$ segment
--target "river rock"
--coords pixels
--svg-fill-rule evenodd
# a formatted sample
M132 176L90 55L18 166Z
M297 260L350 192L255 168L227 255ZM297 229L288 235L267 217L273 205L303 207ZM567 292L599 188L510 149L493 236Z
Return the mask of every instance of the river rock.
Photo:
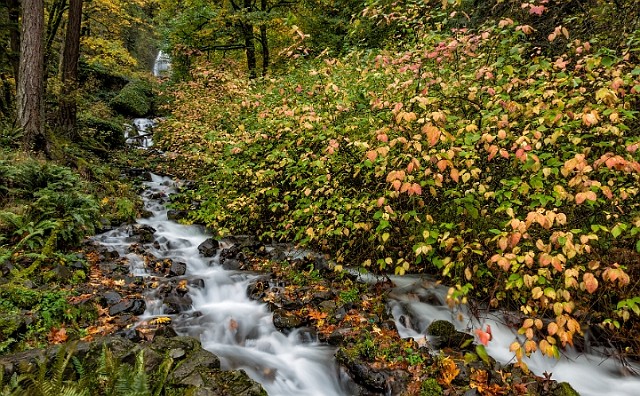
M172 261L171 266L170 266L168 275L169 277L180 276L184 275L186 272L187 267L186 263Z
M273 313L273 322L275 327L279 330L290 330L295 328L300 327L305 324L304 320L293 313L282 309L276 309Z
M187 295L182 296L176 295L167 295L163 300L164 305L166 305L165 313L170 314L175 314L183 312L191 309L192 303L191 298Z
M186 218L188 216L188 212L184 210L173 210L173 209L167 211L167 217L169 220L176 221Z
M436 320L429 325L426 332L428 336L432 336L431 345L436 349L440 349L448 347L452 348L471 347L474 339L471 335L466 333L457 331L451 322L444 320Z
M243 265L239 260L229 258L222 261L222 266L224 269L233 271L242 269Z
M219 247L219 242L216 240L212 238L208 238L198 246L198 252L205 257L211 257L215 256L216 252Z
M132 228L132 233L137 236L141 243L149 243L153 241L156 230L152 227L148 225L135 224Z
M337 360L346 368L349 374L356 383L371 391L386 394L390 388L387 384L388 375L386 373L380 372L367 365L360 362L344 353L342 349L339 349L336 356Z
M108 291L103 294L102 297L103 300L106 305L109 306L119 303L122 299L121 295L119 293L112 291Z

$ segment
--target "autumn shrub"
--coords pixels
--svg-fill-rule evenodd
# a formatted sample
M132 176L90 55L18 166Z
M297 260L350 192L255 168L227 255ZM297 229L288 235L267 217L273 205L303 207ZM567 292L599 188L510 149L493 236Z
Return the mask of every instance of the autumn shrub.
M202 200L198 210L190 212L192 220L204 223L221 234L252 232L268 240L291 241L332 254L337 263L396 273L427 272L449 279L451 303L466 302L469 295L491 307L508 307L521 313L520 339L511 346L518 359L538 349L554 357L590 324L612 329L630 329L640 311L637 287L629 274L630 264L640 251L640 135L638 127L640 68L622 54L587 41L572 40L569 28L560 28L550 42L562 38L565 50L558 54L537 53L530 38L536 28L505 17L474 28L416 29L417 41L401 50L355 51L344 57L297 62L287 76L266 80L207 103L203 99L212 73L201 70L196 80L177 88L175 116L162 126L160 144L177 153L184 152L203 173L199 190L191 192L188 200ZM224 87L237 85L233 77L217 77Z

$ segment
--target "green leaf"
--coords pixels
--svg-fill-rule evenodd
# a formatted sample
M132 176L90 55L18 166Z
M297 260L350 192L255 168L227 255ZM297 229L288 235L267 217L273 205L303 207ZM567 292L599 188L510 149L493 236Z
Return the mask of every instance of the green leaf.
M475 349L477 354L482 360L484 362L487 364L490 364L490 361L488 353L486 351L485 347L482 345L477 345Z

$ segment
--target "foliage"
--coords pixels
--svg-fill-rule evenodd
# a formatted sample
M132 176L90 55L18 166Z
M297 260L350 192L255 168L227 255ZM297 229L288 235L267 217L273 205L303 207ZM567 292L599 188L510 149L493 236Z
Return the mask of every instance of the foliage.
M167 358L157 371L150 375L145 372L145 362L143 349L136 353L134 366L123 362L114 356L111 350L104 345L95 367L88 367L75 356L75 344L67 344L59 349L54 360L50 362L43 358L37 365L37 372L28 372L14 375L4 382L4 369L0 374L0 395L4 396L26 394L37 396L51 396L55 395L74 396L104 395L109 396L144 396L159 395L166 383L162 373L171 367L172 360ZM159 380L152 384L152 379Z
M628 273L628 263L640 250L637 240L640 232L638 102L640 71L627 55L589 41L574 39L568 27L554 28L544 40L562 44L563 51L540 51L535 25L524 24L502 15L471 28L462 25L463 16L437 2L374 3L362 17L392 21L403 46L400 50L354 51L342 58L293 61L288 74L243 88L231 75L200 68L191 83L176 87L174 118L164 124L163 146L174 154L185 153L191 161L206 170L199 190L189 194L203 201L191 220L201 222L221 234L254 232L265 239L292 241L332 254L340 267L343 263L402 274L410 270L438 273L454 284L449 296L451 303L466 302L469 294L493 307L506 306L522 312L521 340L511 347L519 359L537 349L552 357L581 334L582 325L609 323L630 326L634 306L628 303L639 294ZM208 104L204 99L213 86L227 91ZM627 257L615 261L606 253L613 248L625 250ZM384 13L393 5L403 12ZM584 314L598 312L599 322Z

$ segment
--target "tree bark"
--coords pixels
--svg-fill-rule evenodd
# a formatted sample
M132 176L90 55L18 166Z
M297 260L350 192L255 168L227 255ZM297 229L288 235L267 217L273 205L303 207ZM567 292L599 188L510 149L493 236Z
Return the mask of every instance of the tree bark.
M14 76L17 81L19 70L20 38L19 20L20 14L20 5L18 0L6 0L8 10L9 24L10 22L9 32L10 50L9 57L14 72Z
M60 102L60 126L72 140L78 137L76 125L77 117L77 102L76 98L78 85L78 66L80 42L82 13L83 0L70 0L69 7L67 28L62 63L62 94Z
M245 47L247 62L247 66L249 73L249 78L254 80L257 76L256 71L256 59L254 39L254 35L253 24L247 21L248 22L242 22L242 29L245 42ZM252 12L252 0L244 0L244 8L246 12Z
M27 150L44 151L48 156L49 152L48 142L43 127L44 111L43 94L44 80L43 76L44 70L44 45L43 41L44 27L44 7L43 0L22 0L22 18L20 56L17 91L17 121L23 132L23 147Z
M267 75L270 59L267 32L267 28L266 24L261 24L259 30L260 28L260 39L262 54L262 75L263 77ZM261 0L261 11L267 12L267 0Z

